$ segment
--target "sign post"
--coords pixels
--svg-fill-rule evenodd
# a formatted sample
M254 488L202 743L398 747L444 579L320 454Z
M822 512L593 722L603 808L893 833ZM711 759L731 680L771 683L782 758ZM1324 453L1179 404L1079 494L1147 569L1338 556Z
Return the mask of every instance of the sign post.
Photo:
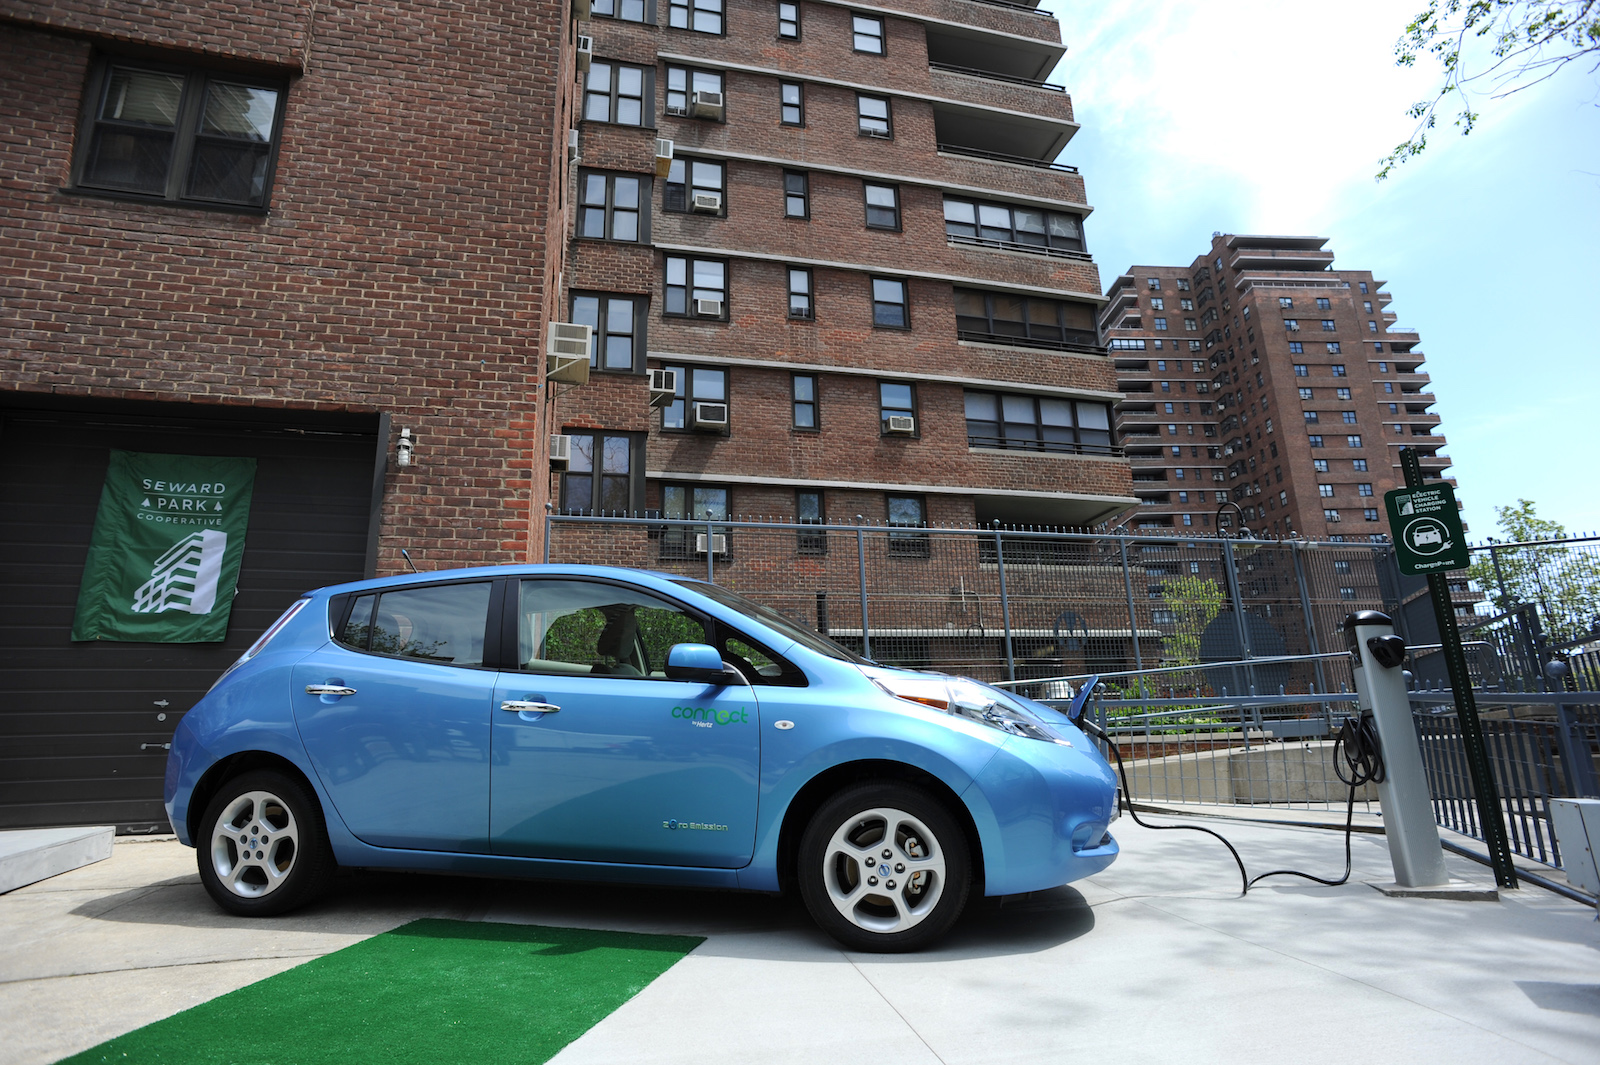
M1445 572L1468 567L1469 554L1452 486L1442 481L1425 485L1415 449L1400 448L1400 459L1407 487L1386 493L1385 502L1400 571L1409 576L1426 576L1439 630L1482 828L1498 887L1515 889L1517 882L1498 791L1493 777Z

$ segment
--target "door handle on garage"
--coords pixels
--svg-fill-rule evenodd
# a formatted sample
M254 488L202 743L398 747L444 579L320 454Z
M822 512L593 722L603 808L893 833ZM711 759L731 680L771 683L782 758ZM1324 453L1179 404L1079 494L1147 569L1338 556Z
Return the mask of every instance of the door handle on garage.
M345 696L357 694L356 689L346 686L323 684L306 685L305 690L307 694L322 696Z
M505 700L500 704L503 711L520 712L531 712L548 713L558 711L562 708L552 703L524 700Z

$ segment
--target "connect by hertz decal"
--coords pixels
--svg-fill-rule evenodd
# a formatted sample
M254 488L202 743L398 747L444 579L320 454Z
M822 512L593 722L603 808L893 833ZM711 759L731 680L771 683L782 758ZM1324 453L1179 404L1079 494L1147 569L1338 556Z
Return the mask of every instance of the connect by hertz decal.
M709 728L720 725L739 724L748 723L749 719L746 708L742 706L737 710L678 706L672 709L671 716L689 721L697 727Z

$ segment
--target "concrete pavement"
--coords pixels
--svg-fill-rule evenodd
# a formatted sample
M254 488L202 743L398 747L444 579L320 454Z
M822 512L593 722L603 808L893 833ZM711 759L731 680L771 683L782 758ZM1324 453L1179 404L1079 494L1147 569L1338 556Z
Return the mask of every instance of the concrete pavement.
M1589 908L1534 888L1507 893L1496 903L1387 899L1365 883L1392 878L1382 837L1357 835L1353 883L1336 889L1280 878L1237 898L1237 874L1221 845L1196 833L1149 832L1123 818L1116 826L1124 857L1090 881L1020 899L979 902L938 950L910 956L849 955L817 932L796 902L757 895L352 873L329 898L297 914L256 922L224 916L207 900L194 872L193 853L172 841L119 840L111 859L0 896L0 1062L31 1065L48 1062L410 920L426 916L705 935L708 942L553 1059L560 1065L893 1060L906 1063L1056 1062L1102 1052L1119 1063L1213 1062L1600 1062L1600 925ZM1286 866L1336 876L1342 866L1341 836L1328 831L1253 824L1219 824L1255 872ZM1450 857L1452 875L1483 882L1486 869Z

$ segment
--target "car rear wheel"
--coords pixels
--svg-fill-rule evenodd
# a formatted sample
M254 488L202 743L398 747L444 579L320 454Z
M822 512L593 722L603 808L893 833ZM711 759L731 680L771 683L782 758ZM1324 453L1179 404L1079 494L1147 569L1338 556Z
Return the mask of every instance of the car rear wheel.
M922 949L945 935L965 907L972 877L967 839L949 813L931 794L914 786L885 782L853 786L830 799L812 818L800 842L799 883L807 907L818 926L849 949L872 952L901 952Z
M229 780L208 804L197 843L197 860L202 884L222 909L241 916L263 916L283 913L309 901L325 889L335 865L318 805L304 786L283 773L259 769Z

